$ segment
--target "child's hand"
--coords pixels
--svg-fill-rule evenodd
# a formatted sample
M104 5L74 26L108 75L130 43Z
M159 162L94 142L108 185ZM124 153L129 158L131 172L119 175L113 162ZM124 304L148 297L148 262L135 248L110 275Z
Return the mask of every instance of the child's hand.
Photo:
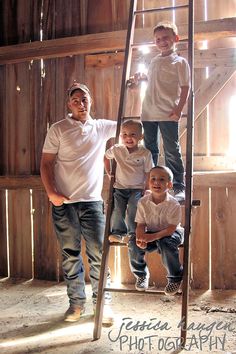
M140 82L144 80L147 80L147 75L140 72L138 72L133 75L135 76L131 76L127 82L127 86L132 89L139 88Z
M136 240L136 244L139 248L144 249L148 248L147 247L147 243L143 241L139 240Z
M171 118L171 120L178 122L180 120L181 116L181 111L179 112L177 108L175 109L170 113L169 118Z

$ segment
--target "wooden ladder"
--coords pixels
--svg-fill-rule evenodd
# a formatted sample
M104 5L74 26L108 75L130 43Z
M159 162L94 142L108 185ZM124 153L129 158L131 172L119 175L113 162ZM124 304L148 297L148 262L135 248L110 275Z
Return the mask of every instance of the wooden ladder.
M121 86L121 91L119 105L115 143L118 143L119 139L121 123L124 116L125 103L126 99L127 84L130 74L131 59L133 47L141 46L141 44L134 45L133 41L136 15L158 11L171 11L186 8L188 9L188 58L190 69L191 86L188 101L187 126L186 161L186 186L185 209L184 247L183 260L183 269L184 267L182 287L181 332L180 334L182 346L185 344L187 332L188 308L190 268L190 263L189 240L191 232L191 215L192 207L200 205L200 201L192 201L193 150L194 112L194 100L193 89L194 85L193 78L193 55L194 53L193 42L194 4L194 0L190 0L188 4L172 7L151 8L137 11L137 0L131 0L130 5L125 52L123 72ZM155 290L148 290L141 292L134 289L118 288L114 288L106 287L106 283L108 271L108 262L110 246L120 246L123 244L117 243L110 243L108 237L110 233L110 220L112 211L113 187L115 177L116 164L114 160L112 162L112 169L108 199L108 203L106 215L106 223L104 240L98 293L95 317L93 339L95 340L99 339L101 335L102 321L104 302L104 295L106 291L113 292L133 293L142 294L163 294L163 291Z

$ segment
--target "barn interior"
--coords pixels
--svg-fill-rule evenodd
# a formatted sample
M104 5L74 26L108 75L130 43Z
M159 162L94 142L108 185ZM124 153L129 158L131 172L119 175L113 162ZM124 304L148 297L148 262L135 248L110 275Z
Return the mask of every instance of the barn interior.
M116 321L112 328L103 328L101 338L93 342L93 322L90 284L85 249L81 250L85 261L88 301L86 316L77 325L65 324L62 319L68 303L62 271L60 251L51 220L51 207L40 177L40 162L43 144L48 128L55 122L64 118L67 112L66 91L75 79L84 83L90 88L93 98L92 117L117 120L125 53L125 48L130 0L69 0L65 1L57 0L1 0L0 5L0 149L1 153L0 172L0 244L0 309L0 348L2 353L153 353L177 352L173 338L178 338L180 329L181 296L170 297L156 295L114 294L112 304ZM193 325L189 330L189 347L181 351L236 353L235 333L236 291L236 273L235 269L236 239L235 235L236 223L234 213L236 206L236 142L235 138L236 84L236 0L194 0L194 101L193 174L192 183L194 200L200 200L200 206L191 209L189 323ZM137 17L134 33L135 43L140 43L133 50L130 76L142 68L147 68L150 61L157 53L153 40L152 29L160 21L167 20L175 22L179 29L180 41L176 49L179 54L188 58L188 12L184 9L152 12ZM115 247L110 250L109 263L113 283L121 287L133 287L135 280L129 268L127 247ZM150 283L154 289L163 289L166 282L166 273L160 259L153 254L147 254L147 260L151 274ZM148 321L154 318L169 327L155 332L157 336L151 343L149 338L154 332L146 329L131 332L121 326L127 317L134 323ZM137 0L138 9L182 6L186 0ZM136 105L134 94L130 89L127 94L125 116L139 117L141 107ZM187 116L180 120L180 142L185 164L189 157L187 149ZM109 204L109 179L104 172L103 196L105 204ZM160 162L164 163L164 153L161 149ZM143 44L148 44L148 52L144 51ZM172 338L167 346L166 337ZM119 334L120 327L125 330Z

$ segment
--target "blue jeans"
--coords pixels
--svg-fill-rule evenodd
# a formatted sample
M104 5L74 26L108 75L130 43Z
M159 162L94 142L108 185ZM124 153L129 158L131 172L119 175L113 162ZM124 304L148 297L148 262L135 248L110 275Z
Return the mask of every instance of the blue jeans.
M164 237L161 239L148 243L146 249L139 248L136 244L136 239L135 235L130 238L128 247L129 249L129 257L130 267L132 272L136 278L143 277L149 277L149 271L145 259L145 252L151 252L156 251L160 254L162 258L162 262L167 271L167 277L170 282L178 282L182 280L183 272L183 268L179 260L179 253L178 246L183 243L183 231L178 229L170 236Z
M179 127L178 122L166 121L143 121L144 133L144 144L147 149L151 152L155 166L158 162L159 148L159 131L161 132L165 157L165 162L166 166L170 168L173 173L174 177L173 183L174 189L185 189L184 174L184 166L181 153L181 148L179 142Z
M119 189L115 188L113 194L113 209L111 219L111 233L117 235L123 236L127 234L131 235L135 233L136 225L135 221L135 217L136 213L138 200L142 197L143 189Z
M94 202L80 202L68 204L64 204L60 206L53 206L52 211L53 222L55 229L62 251L62 265L65 281L67 285L67 292L69 299L71 305L77 305L83 307L86 300L85 287L85 271L81 254L81 242L82 234L85 241L86 247L86 254L88 258L89 266L89 273L92 289L94 302L96 301L100 271L102 252L102 248L104 236L105 221L103 203L102 201L98 201Z

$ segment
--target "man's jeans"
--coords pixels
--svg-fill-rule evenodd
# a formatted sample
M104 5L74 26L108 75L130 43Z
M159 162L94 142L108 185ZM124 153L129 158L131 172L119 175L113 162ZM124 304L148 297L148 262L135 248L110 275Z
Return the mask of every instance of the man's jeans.
M131 235L135 233L136 225L135 221L135 217L136 213L138 200L142 197L143 189L119 189L115 188L113 194L113 209L111 219L111 233L117 235L123 236L127 234Z
M129 255L130 267L132 272L136 278L143 277L149 277L149 271L145 259L145 252L151 252L156 251L160 254L162 258L162 262L167 271L167 277L170 282L178 282L182 280L183 268L179 260L179 253L178 246L183 243L183 229L178 229L171 235L155 241L149 242L146 249L139 248L136 244L136 237L132 236L129 241Z
M64 204L61 206L53 206L52 211L53 222L55 229L62 251L62 266L64 274L64 278L67 285L67 292L71 305L76 305L83 306L86 300L85 289L85 271L81 254L81 242L82 234L85 241L86 247L86 253L88 257L89 267L89 273L92 289L94 302L96 301L100 271L100 267L102 254L102 248L104 236L105 219L102 201L98 201L94 202L80 202L68 204Z
M179 130L178 122L166 121L143 121L144 133L144 144L147 149L151 152L154 164L157 165L158 161L159 149L159 129L162 136L164 152L165 156L165 162L166 166L170 168L173 173L174 177L173 185L176 190L180 189L181 190L185 188L184 175L184 167L181 152L181 148L179 142Z

